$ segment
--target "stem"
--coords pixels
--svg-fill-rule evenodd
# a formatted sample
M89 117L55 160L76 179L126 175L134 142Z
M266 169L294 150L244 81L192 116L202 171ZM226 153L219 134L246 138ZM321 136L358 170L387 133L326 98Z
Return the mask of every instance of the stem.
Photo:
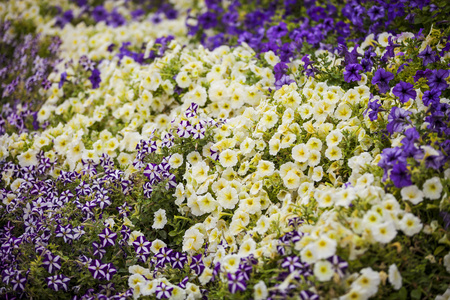
M193 220L182 216L178 216L176 215L175 214L174 219L180 219L185 220L191 222L195 221Z

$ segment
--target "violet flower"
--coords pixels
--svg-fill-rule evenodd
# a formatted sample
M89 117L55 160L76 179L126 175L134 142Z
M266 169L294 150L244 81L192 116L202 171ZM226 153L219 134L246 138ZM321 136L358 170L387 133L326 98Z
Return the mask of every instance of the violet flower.
M437 59L436 52L432 51L431 47L428 44L427 46L423 51L419 53L418 57L423 59L423 65L426 66L431 63L434 63L436 60Z
M428 78L428 84L431 90L432 89L441 90L441 91L447 89L448 85L446 81L446 78L448 78L450 74L450 70L440 69L438 70L433 70L431 74Z
M347 83L354 81L360 81L361 79L361 75L359 74L363 69L361 65L357 63L353 63L355 64L350 64L346 66L344 73L344 78Z
M234 294L239 291L245 291L247 286L243 275L239 272L234 273L236 274L229 273L227 274L228 280L228 288L231 293Z
M383 69L380 69L376 71L372 79L372 84L377 84L380 91L380 93L385 93L390 90L389 83L393 78L394 80L394 74Z
M409 121L409 117L412 113L404 109L397 107L394 106L391 111L388 117L388 123L386 128L389 133L392 134L395 132L400 132L407 126Z
M413 84L402 81L400 81L393 89L393 91L392 91L395 96L399 97L400 102L405 103L410 99L415 99L417 94L414 88Z

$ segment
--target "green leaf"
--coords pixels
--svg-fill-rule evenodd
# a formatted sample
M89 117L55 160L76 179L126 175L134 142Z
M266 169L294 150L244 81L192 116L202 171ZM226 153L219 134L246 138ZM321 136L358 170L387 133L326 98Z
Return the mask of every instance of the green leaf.
M407 291L405 287L403 287L399 290L398 294L398 298L399 300L403 300L407 299Z
M410 293L412 299L421 299L421 291L416 289L416 290L411 291L411 295Z
M444 250L445 250L445 247L444 246L440 246L436 248L434 252L435 257L436 256Z

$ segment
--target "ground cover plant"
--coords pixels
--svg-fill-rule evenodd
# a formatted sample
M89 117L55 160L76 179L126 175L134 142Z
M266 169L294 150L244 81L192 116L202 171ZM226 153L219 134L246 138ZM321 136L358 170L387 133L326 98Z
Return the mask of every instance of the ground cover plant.
M0 299L439 299L450 299L450 6L445 0L357 1L163 1L26 0L0 2L0 104Z

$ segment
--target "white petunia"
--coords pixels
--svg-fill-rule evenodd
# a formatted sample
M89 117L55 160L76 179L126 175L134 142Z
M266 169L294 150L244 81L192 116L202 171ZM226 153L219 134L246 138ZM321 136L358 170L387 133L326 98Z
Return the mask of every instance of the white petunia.
M328 261L321 260L321 261L316 262L314 266L314 276L320 281L325 282L323 281L328 281L333 277L334 273L334 271L331 263Z
M152 226L153 229L163 229L164 227L167 223L166 211L164 209L160 209L154 213L154 222Z
M259 281L254 287L254 300L262 300L267 299L268 295L268 291L266 285L263 281Z
M440 198L443 187L441 182L439 178L438 177L434 177L425 181L423 185L423 192L425 197L432 200L436 200Z
M416 205L423 201L424 193L415 185L411 185L401 189L401 195L403 200L406 201L406 200L411 202L412 204Z
M402 277L396 265L395 264L391 264L389 268L389 281L394 288L395 290L399 290L402 286Z
M219 160L222 166L226 168L235 166L238 160L237 157L237 153L233 150L229 149L225 149L227 150L222 151L219 156Z

